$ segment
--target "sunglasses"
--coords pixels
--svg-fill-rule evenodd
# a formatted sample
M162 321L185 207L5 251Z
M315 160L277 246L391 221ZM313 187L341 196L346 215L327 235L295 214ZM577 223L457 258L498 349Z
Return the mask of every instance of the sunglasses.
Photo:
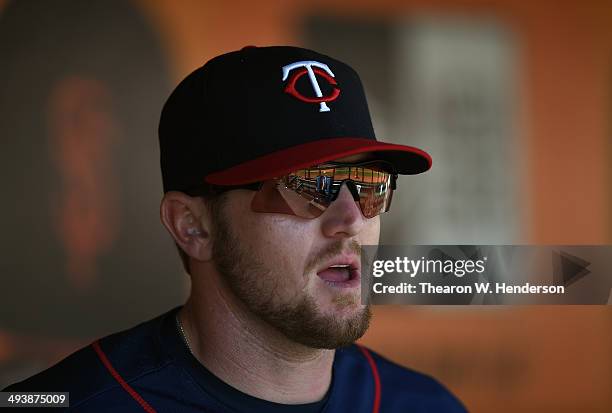
M287 214L309 219L318 218L337 198L344 184L349 190L354 200L358 204L363 215L367 218L372 218L384 212L389 211L393 194L396 187L397 176L392 165L381 161L372 161L358 164L351 164L332 162L294 171L286 175L265 181L242 186L222 187L216 187L216 193L234 189L250 189L256 191L251 203L251 207L254 212Z

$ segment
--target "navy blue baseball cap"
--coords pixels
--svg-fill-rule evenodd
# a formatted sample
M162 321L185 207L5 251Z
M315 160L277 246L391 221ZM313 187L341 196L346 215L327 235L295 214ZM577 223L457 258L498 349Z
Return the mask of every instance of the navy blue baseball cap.
M282 176L294 170L308 167L343 157L363 153L370 153L372 158L389 162L398 174L419 174L431 168L431 157L424 151L414 147L377 141L372 125L364 90L358 75L350 66L328 56L303 48L284 46L262 47L249 46L242 49L215 57L186 77L171 94L163 108L159 128L160 155L164 192L174 190L183 191L200 186L204 183L227 186L248 184Z

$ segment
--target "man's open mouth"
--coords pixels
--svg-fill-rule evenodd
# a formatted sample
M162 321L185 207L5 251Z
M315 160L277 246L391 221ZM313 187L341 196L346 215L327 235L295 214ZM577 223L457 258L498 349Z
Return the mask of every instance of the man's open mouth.
M329 285L336 287L347 288L351 288L360 284L360 271L359 266L354 263L341 263L330 265L316 274Z

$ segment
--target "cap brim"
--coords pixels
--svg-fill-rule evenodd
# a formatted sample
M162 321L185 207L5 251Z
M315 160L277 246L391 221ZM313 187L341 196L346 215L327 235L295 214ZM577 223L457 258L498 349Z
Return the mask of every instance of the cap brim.
M395 168L397 173L404 175L418 174L430 170L432 162L430 155L421 149L409 146L388 143L362 138L331 138L314 141L277 151L221 171L211 173L205 177L205 181L210 184L227 186L238 185L267 180L284 175L294 170L308 167L340 158L363 153L374 153L374 158L390 162Z

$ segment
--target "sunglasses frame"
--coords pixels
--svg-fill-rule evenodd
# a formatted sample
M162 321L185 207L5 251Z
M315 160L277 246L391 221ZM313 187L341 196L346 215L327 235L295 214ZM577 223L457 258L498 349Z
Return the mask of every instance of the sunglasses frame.
M390 194L386 209L377 214L367 218L372 218L380 214L389 210L393 193L397 187L397 183L398 175L393 165L386 161L372 160L358 163L328 162L307 168L302 168L295 171L310 170L321 170L341 168L357 168L367 168L374 165L378 168L370 168L388 174L390 179ZM261 190L266 182L274 181L285 186L288 190L293 191L301 196L303 195L295 189L288 187L287 179L294 174L292 172L285 175L267 180L240 185L230 186L211 185L194 187L184 193L193 196L199 196L203 197L219 195L232 190L243 189L251 190L257 192ZM373 183L362 182L349 178L341 180L335 180L331 177L319 175L314 180L321 178L322 183L317 182L317 186L327 187L329 193L324 201L330 204L336 200L341 190L342 186L346 183L347 188L363 213L360 201L361 198L359 186L377 185ZM309 178L301 178L297 176L293 176L292 180L298 179L305 180ZM330 206L326 205L323 210Z

